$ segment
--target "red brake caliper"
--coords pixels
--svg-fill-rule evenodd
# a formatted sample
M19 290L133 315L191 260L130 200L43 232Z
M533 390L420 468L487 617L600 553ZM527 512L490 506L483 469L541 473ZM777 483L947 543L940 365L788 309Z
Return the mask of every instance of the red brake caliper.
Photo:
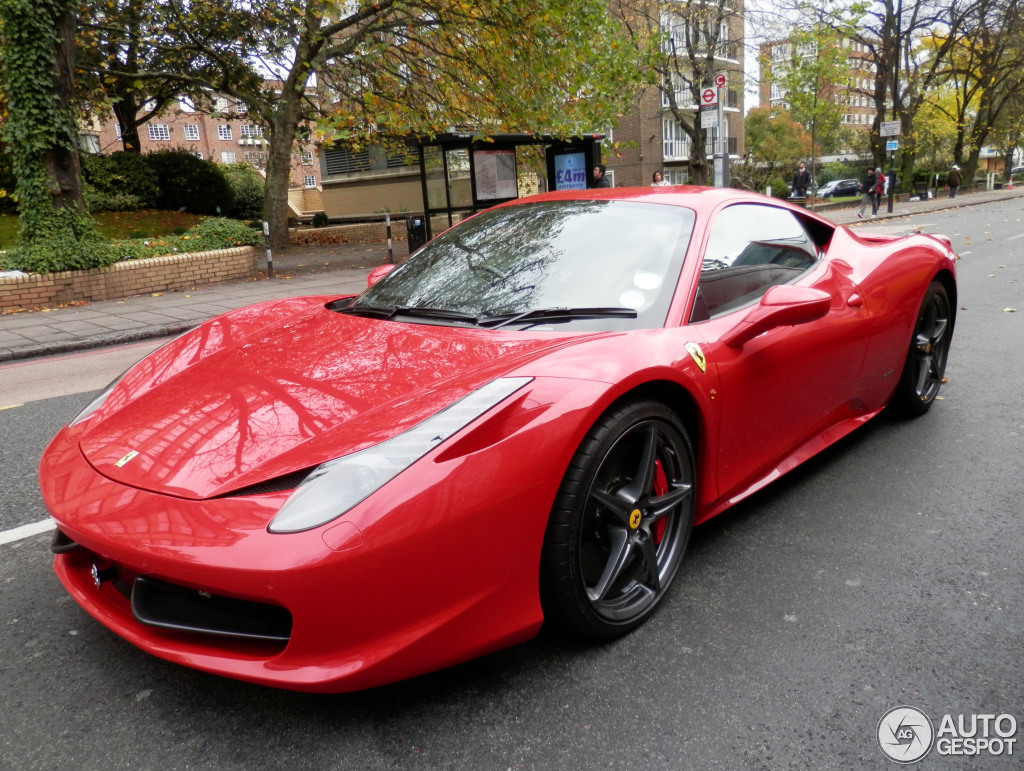
M655 496L665 495L668 491L668 485L667 478L662 464L660 460L656 460L655 476L653 482L653 492ZM655 523L653 531L654 540L655 544L660 544L664 534L667 522L667 518L663 517Z

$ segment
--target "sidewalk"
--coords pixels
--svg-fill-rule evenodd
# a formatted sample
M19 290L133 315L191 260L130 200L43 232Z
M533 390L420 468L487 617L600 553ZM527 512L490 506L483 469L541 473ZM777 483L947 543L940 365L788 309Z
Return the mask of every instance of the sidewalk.
M388 261L386 243L293 248L274 255L275 278L201 286L187 292L158 293L76 306L0 315L0 363L113 345L178 334L217 314L269 299L307 295L357 293L365 288L368 271ZM928 201L896 203L889 215L884 201L877 219L858 219L859 204L817 209L821 215L838 224L867 225L914 214L952 209L1024 197L1024 186L1016 189L962 194L955 199L941 198ZM408 253L404 242L394 243L394 261L401 261Z

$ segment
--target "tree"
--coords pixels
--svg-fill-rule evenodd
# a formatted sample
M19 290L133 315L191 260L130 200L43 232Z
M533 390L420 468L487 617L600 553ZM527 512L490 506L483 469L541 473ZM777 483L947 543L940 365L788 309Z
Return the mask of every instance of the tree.
M93 222L84 210L78 151L77 117L72 96L76 9L75 0L5 0L0 6L0 59L2 63L2 86L9 113L2 133L10 153L15 177L21 227L19 248L6 258L7 264L45 272L57 260L69 267L91 267L111 261L111 251L96 233Z
M768 180L779 176L786 177L796 166L799 160L808 154L812 142L801 124L795 121L786 110L756 107L748 112L745 123L745 131L747 155L742 165L736 169L736 181L754 190L762 190Z
M694 106L701 103L701 92L722 68L719 58L736 58L734 51L739 42L729 39L730 23L738 19L734 4L726 0L682 0L664 4L656 0L620 0L618 6L624 29L647 69L653 74L668 115L689 140L689 175L692 182L699 185L707 184L710 177L707 159L707 130L702 127L699 115Z
M273 247L287 245L287 190L293 145L300 127L312 127L318 140L360 144L389 137L432 136L457 126L480 136L503 131L574 134L606 125L632 97L641 77L634 51L617 43L618 34L603 0L296 0L290 4L272 0L218 0L213 3L182 4L174 27L186 47L233 75L216 85L218 91L240 101L263 127L268 144L266 211Z
M174 0L95 0L82 4L77 42L78 96L83 107L94 110L112 110L118 122L123 149L128 152L141 152L137 129L184 97L199 105L206 104L210 90L248 74L248 68L234 64L230 57L223 57L215 63L205 50L190 43L181 34L178 26L187 19L189 23L200 23L198 5L187 18ZM223 50L227 44L215 38L233 33L252 35L251 30L242 31L228 29L212 30L206 45L213 50Z
M842 122L846 104L854 90L851 80L848 52L844 42L849 38L831 27L817 22L804 27L796 28L788 38L793 56L786 62L762 62L763 71L768 72L770 82L778 84L788 105L790 117L806 128L810 136L811 173L814 178L818 153L837 153L845 143L846 137Z
M964 166L965 178L973 179L981 149L987 142L990 133L1008 106L1016 103L1018 94L1024 85L1024 47L1020 43L1024 23L1018 3L1005 0L981 0L972 10L970 20L950 47L941 70L941 85L953 95L951 115L957 125L957 134L951 153L955 161ZM924 50L929 53L944 41L945 35L935 35L925 40Z

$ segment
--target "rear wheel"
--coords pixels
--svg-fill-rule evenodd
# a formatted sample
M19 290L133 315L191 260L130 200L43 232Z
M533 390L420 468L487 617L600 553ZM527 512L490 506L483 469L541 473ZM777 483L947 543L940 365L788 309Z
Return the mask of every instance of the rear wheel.
M611 410L594 425L575 455L558 493L546 534L542 557L542 597L546 617L567 631L590 638L609 638L630 631L651 615L665 595L679 568L690 534L694 513L694 457L686 430L676 415L660 403L640 400Z
M919 312L904 368L893 399L894 406L905 415L918 416L928 411L938 394L943 380L953 329L953 318L947 291L941 283L933 282L926 293Z

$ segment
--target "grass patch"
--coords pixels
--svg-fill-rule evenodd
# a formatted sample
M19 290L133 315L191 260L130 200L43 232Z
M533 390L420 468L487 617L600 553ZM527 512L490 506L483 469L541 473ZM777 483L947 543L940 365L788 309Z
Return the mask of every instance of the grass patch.
M157 238L177 233L183 233L203 220L204 216L184 212L153 210L139 210L128 212L99 212L93 215L99 232L104 236L113 240L121 240L133 238ZM10 215L0 215L0 250L8 249L14 245L18 236L19 226L17 217Z

